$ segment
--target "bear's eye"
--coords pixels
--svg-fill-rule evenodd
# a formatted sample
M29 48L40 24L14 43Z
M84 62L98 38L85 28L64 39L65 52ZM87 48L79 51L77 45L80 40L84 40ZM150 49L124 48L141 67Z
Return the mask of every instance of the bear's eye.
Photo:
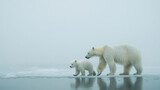
M88 54L90 54L89 52Z
M72 63L72 65L73 65L73 64Z

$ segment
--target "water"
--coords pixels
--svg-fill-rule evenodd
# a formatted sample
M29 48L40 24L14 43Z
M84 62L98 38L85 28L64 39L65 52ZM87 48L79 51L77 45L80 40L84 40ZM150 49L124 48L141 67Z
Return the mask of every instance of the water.
M131 76L112 77L108 77L104 76L100 77L63 77L36 77L10 78L0 79L0 90L151 90L151 89L155 90L159 90L160 88L159 84L160 82L160 76L158 76L154 75L154 76Z
M15 72L5 73L1 73L0 76L0 90L149 90L153 89L154 90L159 90L160 88L160 84L159 86L160 81L160 77L159 68L154 68L146 67L148 68L144 68L144 71L142 75L118 75L119 72L115 73L117 74L113 76L105 76L106 72L102 73L102 75L100 76L83 76L85 77L80 76L74 77L76 76L72 76L74 72L74 69L62 69L50 68L46 69L42 68L38 68L24 71ZM134 70L130 72L134 74Z

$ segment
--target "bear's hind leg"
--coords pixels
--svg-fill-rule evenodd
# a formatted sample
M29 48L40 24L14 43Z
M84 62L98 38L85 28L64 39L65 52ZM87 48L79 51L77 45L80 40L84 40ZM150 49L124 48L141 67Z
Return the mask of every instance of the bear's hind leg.
M89 74L86 76L92 76L93 74L93 70L89 71L88 70Z
M131 64L124 66L124 72L122 73L119 74L121 75L129 75L130 70L132 66Z
M133 74L136 75L140 75L141 74L143 69L141 64L138 64L134 65L134 66L137 72Z

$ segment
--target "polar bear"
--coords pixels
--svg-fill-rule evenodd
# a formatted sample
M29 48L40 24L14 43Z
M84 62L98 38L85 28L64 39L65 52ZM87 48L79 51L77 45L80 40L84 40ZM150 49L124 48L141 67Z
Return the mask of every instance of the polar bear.
M79 74L81 71L81 76L85 76L85 71L86 69L89 73L88 76L90 76L94 75L95 77L96 74L94 70L93 71L93 67L91 63L87 60L83 60L79 61L75 60L71 62L71 64L70 68L74 68L75 66L75 72L74 76L80 75Z
M107 62L108 63L110 71L110 73L106 75L114 75L116 71L116 67L115 63L120 64L124 66L124 72L119 75L129 75L130 70L132 66L134 66L137 72L133 74L135 75L139 74L138 75L142 73L142 69L141 56L139 51L135 48L129 45L125 45L111 46L106 45L98 48L94 48L94 46L88 53L85 58L89 59L90 58L94 56L98 56L99 58L99 64L97 69L98 75L100 75L106 66Z

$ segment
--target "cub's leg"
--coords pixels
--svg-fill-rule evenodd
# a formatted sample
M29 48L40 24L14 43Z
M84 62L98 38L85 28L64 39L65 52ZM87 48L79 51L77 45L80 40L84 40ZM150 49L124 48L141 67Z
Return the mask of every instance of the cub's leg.
M93 70L91 70L87 72L89 72L90 73L86 76L92 76L93 74Z
M81 70L75 69L75 74L72 75L76 76L79 75L80 71Z
M85 69L83 68L79 71L81 71L81 76L85 76Z

